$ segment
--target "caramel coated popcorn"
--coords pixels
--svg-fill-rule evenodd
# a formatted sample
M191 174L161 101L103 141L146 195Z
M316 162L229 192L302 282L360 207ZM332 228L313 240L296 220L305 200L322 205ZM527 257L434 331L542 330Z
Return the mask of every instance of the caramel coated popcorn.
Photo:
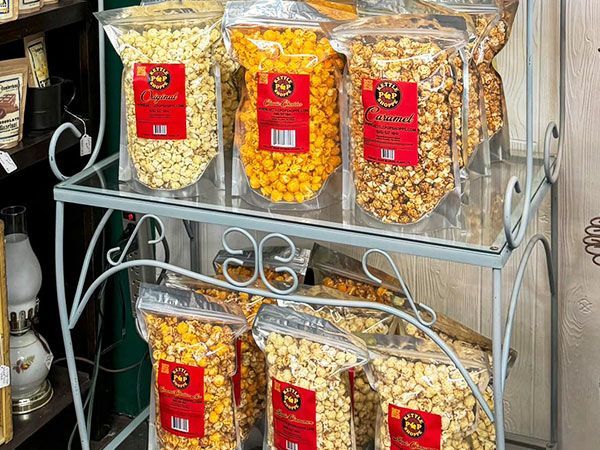
M399 300L391 291L381 286L375 286L339 276L332 276L330 277L325 277L322 282L324 286L335 289L341 292L346 293L351 296L388 305L392 305Z
M356 203L366 212L384 223L410 224L416 222L434 209L446 195L457 188L454 141L453 106L451 96L456 88L456 79L453 67L456 50L466 42L463 33L451 31L447 40L443 41L427 35L420 27L412 34L409 28L416 26L409 16L363 18L354 28L341 26L332 31L334 46L347 54L348 90L350 101L350 156Z
M464 75L462 65L463 63L460 57L456 57L454 63L458 81L456 85L456 89L450 94L450 99L453 110L454 122L456 133L456 143L460 160L461 167L468 165L471 157L477 148L483 141L483 135L481 111L481 89L480 76L474 64L469 66L468 107L466 145L465 140L463 123L463 114L462 110L464 99Z
M318 449L340 450L353 448L351 427L352 421L351 400L348 373L342 370L348 366L355 366L358 362L356 355L312 341L271 333L267 339L265 350L268 366L269 378L315 392L316 398L316 437ZM268 420L268 445L274 449L273 420ZM270 384L268 390L267 416L272 418L273 410L271 398L274 394Z
M467 438L476 429L476 400L467 384L460 373L452 363L439 354L421 353L410 351L403 353L393 349L388 350L376 347L370 365L376 381L379 398L379 424L376 436L376 448L383 450L392 449L392 437L390 433L390 422L399 418L392 414L392 409L401 408L404 415L408 409L421 417L426 413L441 417L441 448L468 450L472 449ZM479 385L486 385L489 379L484 364L468 369L475 383Z
M328 41L316 27L301 28L287 27L277 28L241 26L233 26L230 32L231 46L240 64L245 70L245 90L237 117L236 142L249 186L256 192L272 202L303 203L317 196L329 178L341 164L340 136L337 81L344 61L331 47ZM265 135L267 144L260 144L261 124L258 119L258 110L265 109L269 115L273 105L280 109L268 123L270 134ZM263 98L261 86L266 86L273 77L273 90L284 100L272 100ZM300 95L303 91L308 102L285 100L291 94ZM302 130L293 128L302 122L307 117L308 132L301 137ZM300 119L290 121L289 111Z
M202 448L218 450L232 450L237 448L231 378L236 369L235 334L229 326L214 325L196 320L190 320L147 314L145 318L148 335L148 342L152 352L153 370L157 375L162 361L177 363L204 369L204 389L203 396L205 408L204 427L204 438L188 438L176 435L162 428L160 419L156 422L159 448L163 450L180 450ZM157 417L160 417L159 393L161 388L156 378Z
M474 450L496 450L496 433L494 424L493 424L478 404L478 412L479 420L477 426L477 428L473 434L469 436L471 446L470 448ZM491 387L488 387L483 394L484 398L493 411L494 407L493 392Z
M479 48L475 53L475 59L482 81L484 96L487 123L490 137L497 133L504 125L504 115L506 110L503 85L501 77L495 68L493 63L494 59L505 46L508 40L518 5L518 0L501 0L502 12L499 19L485 15L480 15L475 18L475 24L478 33L485 36Z

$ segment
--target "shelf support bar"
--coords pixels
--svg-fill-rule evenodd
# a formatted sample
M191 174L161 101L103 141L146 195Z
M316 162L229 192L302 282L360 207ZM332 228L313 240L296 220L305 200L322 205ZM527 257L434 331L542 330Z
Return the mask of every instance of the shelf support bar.
M502 292L502 269L492 269L492 336L493 370L493 387L494 407L496 438L496 446L497 450L505 450L504 417L504 405L503 401L504 391L502 360L503 326L502 315L503 317Z
M65 348L65 354L69 375L75 411L82 450L90 450L85 415L77 373L77 370L71 334L69 327L69 320L66 299L64 276L64 203L60 202L56 202L55 245L55 265L57 297L61 329Z

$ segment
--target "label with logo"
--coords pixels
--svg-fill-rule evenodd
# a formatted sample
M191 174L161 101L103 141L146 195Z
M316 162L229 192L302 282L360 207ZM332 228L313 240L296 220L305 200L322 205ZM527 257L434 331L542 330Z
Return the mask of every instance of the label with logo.
M163 429L175 435L188 438L202 438L205 434L204 418L205 414L204 391L204 368L191 366L160 360L157 379L161 425Z
M366 160L379 163L403 166L416 165L419 160L418 152L419 146L418 115L418 83L366 78L362 80L362 100L364 112L364 123L363 127L364 141L364 156Z
M304 74L257 73L257 117L259 136L259 150L289 153L307 153L310 148L310 76Z
M304 389L272 378L272 394L274 442L275 450L317 450L316 416L316 395L315 391Z
M185 64L156 64L136 63L134 66L133 83L137 136L140 138L160 140L179 140L186 139L186 103L185 80Z
M390 403L388 410L388 430L390 434L391 442L391 449L396 450L441 450L442 423L441 416L425 412L399 407Z

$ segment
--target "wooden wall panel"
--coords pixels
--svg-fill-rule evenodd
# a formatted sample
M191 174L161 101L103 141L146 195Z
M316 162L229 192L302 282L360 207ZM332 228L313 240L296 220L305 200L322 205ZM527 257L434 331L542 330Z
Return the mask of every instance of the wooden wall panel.
M559 188L560 254L559 294L561 302L561 435L562 449L585 450L599 449L600 406L600 268L592 263L590 256L585 253L582 241L584 230L591 218L600 215L600 127L598 121L600 106L596 92L600 81L600 26L600 3L596 0L567 0L568 27L567 36L566 130L565 155Z

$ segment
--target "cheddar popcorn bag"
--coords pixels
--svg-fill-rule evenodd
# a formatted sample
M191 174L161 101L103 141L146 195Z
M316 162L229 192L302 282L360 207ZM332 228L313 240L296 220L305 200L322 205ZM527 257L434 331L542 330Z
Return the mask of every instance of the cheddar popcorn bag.
M363 366L368 358L366 347L360 339L323 319L275 305L263 305L259 311L253 329L254 338L267 359L268 385L266 428L266 448L272 449L323 450L327 449L348 450L355 448L349 370Z
M345 84L349 115L349 125L345 135L345 146L349 155L344 165L344 209L351 212L356 218L374 226L380 223L402 225L420 224L410 230L418 231L458 225L461 193L459 169L460 156L457 149L452 95L456 93L458 80L455 63L456 57L466 44L466 31L444 25L435 16L409 15L366 17L327 29L333 47L348 57Z
M227 3L224 20L227 46L244 70L242 96L237 115L232 173L232 194L259 207L274 207L284 209L316 209L326 206L339 199L341 188L341 174L340 117L338 101L338 85L343 64L343 58L335 52L319 26L320 22L332 20L329 16L318 11L304 2L281 0L254 1Z
M222 74L229 74L230 68L222 57L224 53L221 31L222 6L217 2L164 2L149 5L129 7L101 12L96 14L123 63L122 89L124 110L122 114L120 181L125 182L134 190L165 196L195 196L224 189Z
M239 308L186 290L175 289L144 284L140 289L137 305L139 326L149 345L153 368L156 415L155 423L159 450L204 448L218 450L235 450L240 446L238 429L235 418L235 407L232 379L236 371L236 340L248 329L246 319Z

